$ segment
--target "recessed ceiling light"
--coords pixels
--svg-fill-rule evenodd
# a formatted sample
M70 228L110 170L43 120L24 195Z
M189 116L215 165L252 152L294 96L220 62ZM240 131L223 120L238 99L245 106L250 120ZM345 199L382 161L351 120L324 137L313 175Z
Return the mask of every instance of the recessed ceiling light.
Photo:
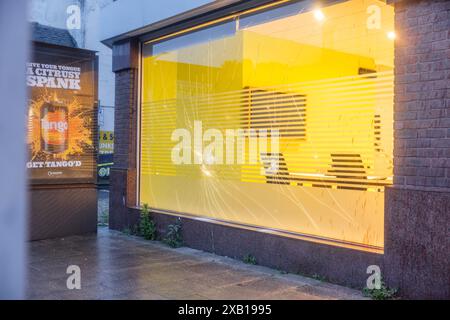
M393 40L397 39L396 38L396 33L393 31L391 31L387 33L387 35L388 39Z
M325 15L323 13L320 9L316 9L315 11L314 9L314 16L317 21L323 21L325 19Z

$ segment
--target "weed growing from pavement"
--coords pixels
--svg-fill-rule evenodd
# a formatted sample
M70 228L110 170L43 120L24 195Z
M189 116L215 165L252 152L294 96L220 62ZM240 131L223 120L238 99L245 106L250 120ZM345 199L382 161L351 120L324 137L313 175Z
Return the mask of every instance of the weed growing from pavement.
M122 233L129 236L130 234L131 236L131 229L129 227L125 227L122 231Z
M382 280L380 289L371 289L367 288L367 287L362 290L363 294L365 297L369 297L375 300L390 300L396 298L397 290L397 289L390 288L386 286L386 284Z
M256 259L253 255L249 254L248 254L243 257L243 262L247 264L256 265L257 263Z
M139 233L144 239L149 240L155 240L156 238L156 223L154 222L150 212L150 210L147 204L144 204L141 210L140 217Z
M299 270L296 274L299 276L316 280L322 282L329 282L331 283L328 278L322 275L316 273L311 275L310 274L306 274L300 271Z
M326 281L326 277L323 276L318 274L314 274L313 273L312 278L321 282L325 282Z
M164 243L173 248L177 248L182 246L183 242L181 233L182 229L181 219L179 218L178 218L175 224L172 224L167 227L167 231L163 240Z
M122 231L122 233L128 236L132 236L139 235L139 228L136 224L136 226L129 226L125 227Z

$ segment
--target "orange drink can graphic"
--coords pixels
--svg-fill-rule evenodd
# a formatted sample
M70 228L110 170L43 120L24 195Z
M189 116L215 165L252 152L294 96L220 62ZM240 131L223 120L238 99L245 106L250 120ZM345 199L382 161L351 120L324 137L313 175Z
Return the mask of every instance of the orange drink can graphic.
M50 154L56 154L64 152L68 147L68 108L63 105L55 103L45 103L41 108L40 121L41 119L41 150Z

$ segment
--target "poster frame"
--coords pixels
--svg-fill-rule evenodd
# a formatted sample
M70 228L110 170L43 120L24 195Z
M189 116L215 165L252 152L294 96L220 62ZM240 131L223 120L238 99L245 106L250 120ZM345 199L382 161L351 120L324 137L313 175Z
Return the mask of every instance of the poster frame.
M98 135L98 76L99 60L96 51L70 47L61 46L37 41L32 41L32 52L28 62L33 61L38 54L58 55L67 58L91 60L92 64L93 78L93 99L94 103L92 113L94 118L92 120L93 126L91 132L91 137L93 145L92 160L93 165L91 171L91 176L87 178L79 178L73 177L69 178L47 179L43 179L31 178L30 170L25 168L27 170L29 178L29 184L34 188L41 186L47 186L78 185L97 184L97 169L98 143L97 139ZM29 97L31 99L31 90L29 86Z

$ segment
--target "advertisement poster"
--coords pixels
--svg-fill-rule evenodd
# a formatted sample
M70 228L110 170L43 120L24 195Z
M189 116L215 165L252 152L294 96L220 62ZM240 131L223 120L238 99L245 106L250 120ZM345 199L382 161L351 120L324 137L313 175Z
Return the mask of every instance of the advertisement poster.
M110 169L113 164L114 138L114 108L107 106L99 106L98 117L99 132L98 163L97 178L99 183L104 184L109 182Z
M96 142L94 138L96 134L96 95L97 79L95 54L89 51L36 44L34 56L27 65L27 86L29 90L28 117L28 135L27 139L29 156L29 160L26 164L31 182L36 184L69 183L83 183L96 182Z

